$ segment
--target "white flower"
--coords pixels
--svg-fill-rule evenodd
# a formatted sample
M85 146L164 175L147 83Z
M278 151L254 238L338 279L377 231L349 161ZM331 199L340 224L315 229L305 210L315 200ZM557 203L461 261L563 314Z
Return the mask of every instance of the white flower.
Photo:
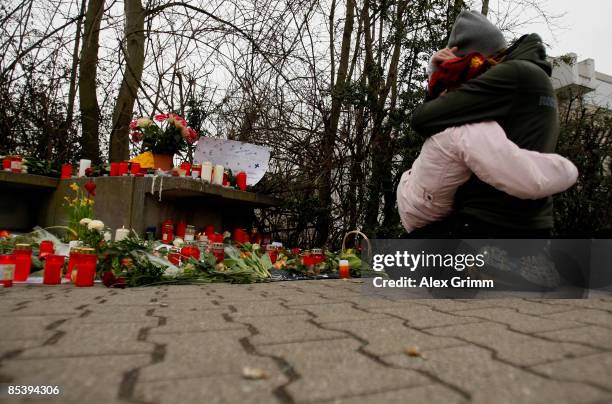
M88 230L95 230L99 232L101 232L103 231L105 226L103 222L99 220L92 220L88 225Z
M146 117L145 117L137 119L137 123L138 127L143 128L145 128L151 125L152 124L152 120Z
M81 219L79 223L82 225L86 226L90 224L92 221L92 219L88 218L84 218L82 219Z
M173 244L176 247L181 247L184 243L183 239L178 237L174 239Z

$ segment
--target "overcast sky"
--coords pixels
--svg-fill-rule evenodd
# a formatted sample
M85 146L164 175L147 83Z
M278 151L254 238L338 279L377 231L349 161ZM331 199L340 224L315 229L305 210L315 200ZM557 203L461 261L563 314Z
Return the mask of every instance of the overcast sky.
M551 46L547 53L553 57L571 52L578 54L578 61L588 58L595 59L595 70L612 76L612 0L551 0L540 2L546 5L547 9L558 14L565 12L565 16L558 21L564 28L555 30L553 36L543 23L529 25L531 31L539 33L545 42Z

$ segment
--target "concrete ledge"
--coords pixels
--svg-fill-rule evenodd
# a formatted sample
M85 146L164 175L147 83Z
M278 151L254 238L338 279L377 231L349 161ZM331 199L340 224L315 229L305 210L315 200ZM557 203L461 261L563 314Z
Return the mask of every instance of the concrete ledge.
M21 187L20 186L31 188L48 188L52 189L57 187L59 183L59 179L50 177L30 174L18 174L4 171L0 171L0 185L5 185Z

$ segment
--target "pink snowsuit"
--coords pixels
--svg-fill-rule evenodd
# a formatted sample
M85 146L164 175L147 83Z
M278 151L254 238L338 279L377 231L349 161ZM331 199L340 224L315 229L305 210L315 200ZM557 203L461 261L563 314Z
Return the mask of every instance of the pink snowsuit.
M455 193L460 185L464 184L473 173L482 181L513 196L523 199L538 199L566 190L577 181L578 169L567 159L557 154L546 154L522 149L507 138L502 128L494 120L449 128L427 139L411 169L403 173L397 191L398 208L403 226L409 232L445 217L451 212Z

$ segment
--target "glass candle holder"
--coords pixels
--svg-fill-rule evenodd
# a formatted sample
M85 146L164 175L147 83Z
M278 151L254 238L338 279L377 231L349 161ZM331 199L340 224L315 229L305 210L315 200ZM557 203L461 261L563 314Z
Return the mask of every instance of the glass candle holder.
M74 247L70 249L68 264L68 266L65 277L66 279L71 280L72 278L72 273L81 255L81 248L79 247Z
M47 255L45 262L43 278L43 284L50 285L55 285L61 283L61 272L65 261L65 257L60 255Z
M172 222L165 222L162 226L162 242L165 244L171 244L174 238L174 226Z
M350 268L348 260L340 260L339 263L339 275L340 279L346 279L350 277Z
M278 249L275 247L277 246L269 245L266 247L266 251L273 265L275 263L278 257Z
M120 176L127 175L128 173L129 167L129 163L127 162L120 162L119 164L118 175Z
M200 164L195 164L192 166L191 173L192 178L197 179L199 179L201 175L202 167Z
M15 263L15 268L14 281L26 281L30 273L32 261L32 247L28 244L16 244L14 251Z
M44 240L40 242L39 251L39 258L43 258L49 255L55 254L54 253L54 245L52 241L50 240Z
M185 240L185 236L187 225L185 222L181 221L182 222L177 223L175 229L176 237L179 237Z
M3 287L12 287L15 269L15 260L14 255L0 255L0 280L2 283Z
M119 163L117 162L111 162L110 165L110 176L119 176L119 169L120 171Z
M130 172L132 175L136 175L140 173L140 163L132 162L130 168Z
M187 225L185 229L184 240L186 242L195 240L195 227L192 225Z
M63 164L61 168L61 179L69 179L73 176L72 175L73 168L71 164Z
M220 242L214 242L212 246L213 250L213 254L216 258L216 262L219 263L224 261L224 243Z
M322 250L318 248L313 248L315 249L311 249L310 253L311 253L312 260L315 265L323 261L323 257Z
M236 176L236 184L241 191L246 191L247 185L247 176L245 172L241 170Z
M75 285L78 287L89 287L93 286L96 273L97 256L94 249L90 248L81 248L81 254L76 264L76 274Z

